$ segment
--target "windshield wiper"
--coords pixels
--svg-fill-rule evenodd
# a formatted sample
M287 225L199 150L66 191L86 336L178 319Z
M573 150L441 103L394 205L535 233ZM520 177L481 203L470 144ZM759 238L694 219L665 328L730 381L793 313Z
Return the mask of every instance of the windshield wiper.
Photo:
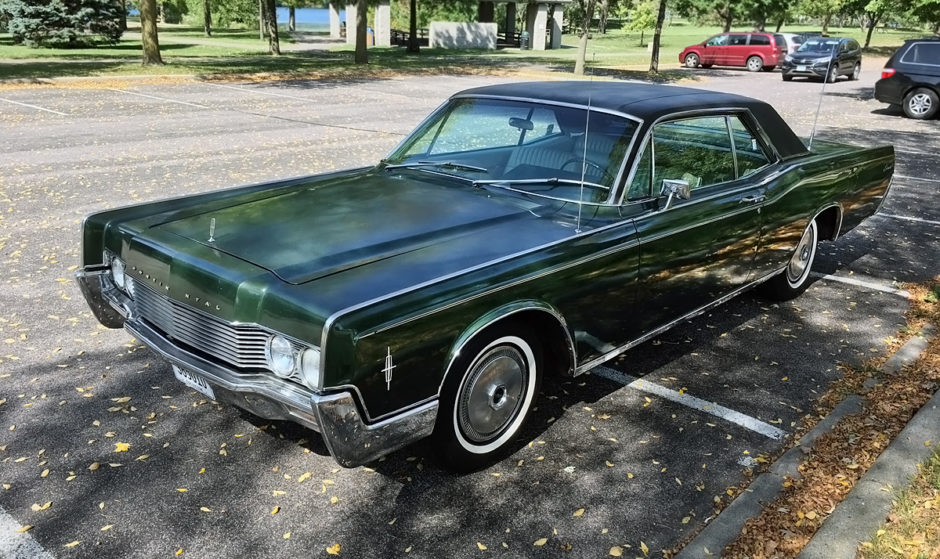
M566 179L555 177L548 177L546 178L512 179L500 179L478 180L473 181L473 186L490 185L494 185L499 186L504 185L508 186L515 185L537 184L540 185L552 185L557 184L581 186L600 189L609 191L611 187L600 184L584 181L572 179Z
M485 173L489 171L486 168L460 163L448 161L419 161L399 164L390 164L385 166L386 170L402 168L440 167L448 169L472 171Z

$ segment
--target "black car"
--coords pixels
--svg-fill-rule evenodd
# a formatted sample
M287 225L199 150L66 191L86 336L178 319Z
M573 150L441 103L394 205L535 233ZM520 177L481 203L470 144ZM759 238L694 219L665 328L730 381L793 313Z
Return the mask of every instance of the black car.
M856 40L848 38L813 36L807 38L794 53L787 55L781 65L782 77L784 81L790 81L795 77L800 76L823 79L830 83L835 82L838 75L846 75L851 80L857 80L861 69L861 47Z
M876 82L874 95L878 101L895 105L900 105L907 116L916 119L929 119L937 115L940 102L940 39L934 38L907 40L904 45L893 54L882 71L881 79Z

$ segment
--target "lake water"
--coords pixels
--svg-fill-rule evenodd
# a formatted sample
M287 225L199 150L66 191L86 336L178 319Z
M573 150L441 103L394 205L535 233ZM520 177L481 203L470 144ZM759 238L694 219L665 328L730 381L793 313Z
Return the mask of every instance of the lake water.
M295 12L297 28L301 29L310 30L328 31L329 27L329 10L325 8L297 8ZM285 7L277 7L277 22L280 24L287 24L289 17L289 10ZM346 15L345 10L340 10L340 21L345 21Z

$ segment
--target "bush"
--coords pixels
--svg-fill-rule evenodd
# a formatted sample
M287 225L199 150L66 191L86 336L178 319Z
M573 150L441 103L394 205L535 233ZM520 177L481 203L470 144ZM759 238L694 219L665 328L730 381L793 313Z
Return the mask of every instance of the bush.
M13 37L14 42L29 46L68 47L80 46L97 41L112 43L118 42L123 32L122 25L122 8L120 0L0 0L0 12L4 13L7 20L7 28Z

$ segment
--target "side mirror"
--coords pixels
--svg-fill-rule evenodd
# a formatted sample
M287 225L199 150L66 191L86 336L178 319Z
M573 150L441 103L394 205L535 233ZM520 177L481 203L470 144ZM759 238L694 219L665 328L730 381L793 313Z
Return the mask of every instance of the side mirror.
M668 197L663 210L668 210L671 206L674 199L687 200L691 198L691 187L688 181L680 179L663 179L660 194Z

